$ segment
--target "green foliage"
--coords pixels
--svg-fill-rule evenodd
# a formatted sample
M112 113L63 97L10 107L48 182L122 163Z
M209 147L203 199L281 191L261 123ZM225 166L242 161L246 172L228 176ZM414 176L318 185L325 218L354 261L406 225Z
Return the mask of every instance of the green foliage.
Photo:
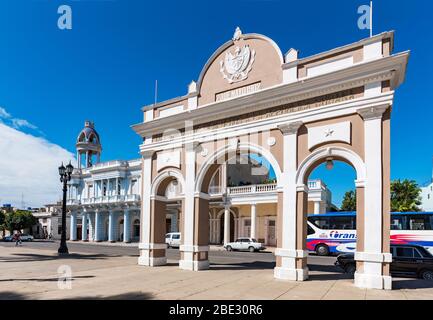
M419 205L421 204L421 198L420 196L421 190L418 185L415 181L406 179L402 181L399 179L391 182L391 211L398 212L420 211Z
M2 211L0 211L0 230L3 231L5 230L5 224L4 226L5 220L5 213Z
M12 232L15 230L20 230L32 227L35 223L36 225L37 220L30 211L17 210L17 211L6 214L5 220L4 224L6 229Z
M0 211L0 229L1 227L4 223L5 219L5 215L3 211Z
M351 191L347 191L344 195L341 208L342 211L356 211L356 192L352 190Z

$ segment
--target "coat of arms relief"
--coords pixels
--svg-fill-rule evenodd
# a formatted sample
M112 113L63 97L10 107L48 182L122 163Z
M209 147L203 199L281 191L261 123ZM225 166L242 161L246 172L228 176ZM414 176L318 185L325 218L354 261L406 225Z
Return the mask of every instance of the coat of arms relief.
M240 46L236 46L234 52L226 52L225 59L220 61L220 71L225 79L231 84L232 83L239 82L247 79L248 75L252 68L255 58L255 50L250 49L249 45L245 45L241 48ZM234 33L233 40L236 44L242 37L242 33L239 26Z

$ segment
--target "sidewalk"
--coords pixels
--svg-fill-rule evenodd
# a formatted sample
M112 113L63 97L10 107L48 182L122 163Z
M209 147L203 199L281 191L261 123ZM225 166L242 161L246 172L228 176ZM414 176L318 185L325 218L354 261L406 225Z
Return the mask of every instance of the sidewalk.
M254 299L292 299L339 300L356 299L360 300L373 299L433 299L433 283L407 279L393 282L396 289L391 291L362 289L354 287L352 279L345 278L338 274L330 272L325 268L321 270L311 270L309 281L300 282L275 280L272 269L264 267L242 268L225 263L221 264L213 263L210 270L196 272L179 269L174 260L169 260L168 265L154 268L139 266L134 256L113 256L101 254L76 253L67 257L59 257L54 253L27 247L2 247L0 254L0 299L157 299L226 299L233 300ZM65 282L62 278L66 270L70 270L70 286L65 288Z

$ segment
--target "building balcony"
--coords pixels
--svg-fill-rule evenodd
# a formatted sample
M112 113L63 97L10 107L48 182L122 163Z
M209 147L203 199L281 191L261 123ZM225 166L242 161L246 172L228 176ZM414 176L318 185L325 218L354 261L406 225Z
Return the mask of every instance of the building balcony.
M327 186L326 185L322 180L318 179L314 180L309 180L308 183L308 189L311 190L323 190L323 191L327 190Z
M115 204L122 203L135 202L139 202L140 200L140 195L136 194L131 194L129 195L117 195L109 196L95 197L87 198L80 200L82 201L78 200L71 199L67 201L67 205L87 205L110 204Z
M276 187L278 186L275 183L273 184L250 185L244 186L231 187L227 188L227 195L240 195L244 194L261 193L269 193L276 192Z

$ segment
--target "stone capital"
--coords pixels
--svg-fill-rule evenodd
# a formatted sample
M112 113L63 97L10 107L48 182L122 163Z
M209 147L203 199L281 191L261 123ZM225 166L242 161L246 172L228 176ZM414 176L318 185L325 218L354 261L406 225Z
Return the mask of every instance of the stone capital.
M380 119L382 118L383 114L390 106L389 104L385 104L383 105L375 106L358 109L357 112L365 121L369 120Z
M143 158L143 159L150 158L152 157L155 152L154 150L144 150L146 151L142 151L141 154Z
M278 125L278 129L283 133L283 135L295 134L297 133L299 128L303 125L303 122L301 121L295 121L297 122L292 122L284 124Z

